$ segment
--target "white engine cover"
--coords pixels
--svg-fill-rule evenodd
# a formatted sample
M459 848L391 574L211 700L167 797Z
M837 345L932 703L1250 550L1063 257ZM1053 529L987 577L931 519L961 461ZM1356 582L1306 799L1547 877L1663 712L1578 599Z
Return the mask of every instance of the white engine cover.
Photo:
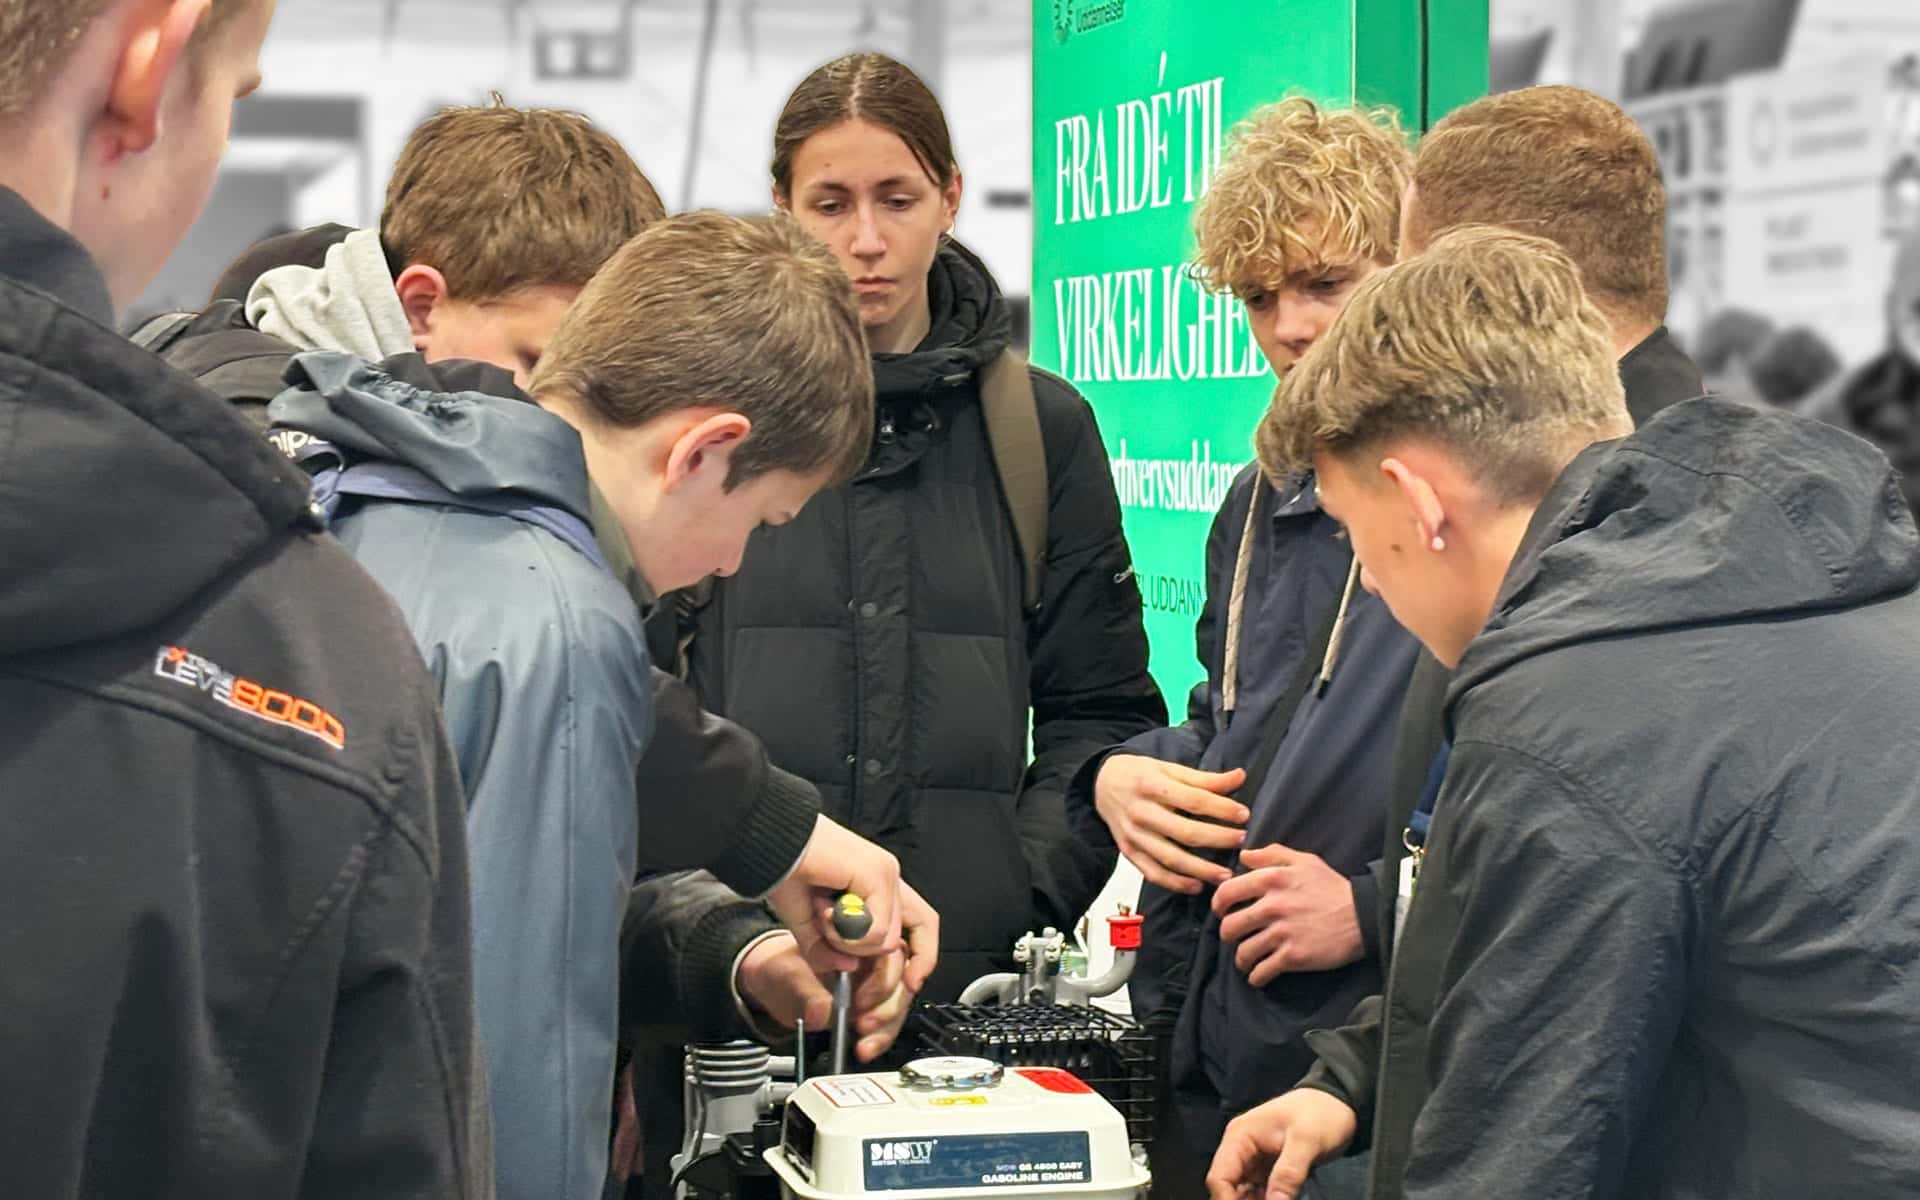
M836 1076L810 1080L794 1092L786 1109L782 1145L766 1153L790 1200L854 1200L874 1196L893 1200L1023 1200L1050 1197L1081 1197L1123 1200L1144 1196L1151 1177L1134 1159L1121 1113L1078 1078L1061 1069L1009 1068L997 1082L934 1088L903 1083L895 1073ZM925 1060L936 1067L949 1060Z

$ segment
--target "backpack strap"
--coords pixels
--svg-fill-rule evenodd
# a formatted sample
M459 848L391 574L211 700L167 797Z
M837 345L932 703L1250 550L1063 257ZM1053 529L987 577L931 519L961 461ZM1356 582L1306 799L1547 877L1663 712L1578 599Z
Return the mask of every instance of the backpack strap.
M345 497L374 498L415 503L428 503L506 516L547 531L566 543L603 571L611 571L587 523L571 511L509 494L461 497L413 467L391 462L370 462L343 468L334 465L313 476L312 497L331 521Z
M1049 486L1047 463L1031 376L1024 358L1010 349L982 369L980 392L984 421L997 475L1009 512L1023 571L1022 604L1029 615L1039 610L1043 596L1048 532Z
M129 336L132 341L161 356L170 365L237 406L256 424L266 425L265 407L286 388L285 375L288 364L298 349L247 324L242 306L232 300L212 302L202 313L166 313L143 324Z
M176 311L160 314L149 319L127 336L134 345L162 355L201 314L191 311Z

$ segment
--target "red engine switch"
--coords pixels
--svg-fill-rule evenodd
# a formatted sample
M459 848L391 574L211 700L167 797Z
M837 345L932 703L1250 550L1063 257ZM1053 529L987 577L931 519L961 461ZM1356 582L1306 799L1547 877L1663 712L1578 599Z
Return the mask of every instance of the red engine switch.
M1108 917L1110 932L1110 944L1114 950L1138 950L1142 942L1143 915L1135 914Z
M1037 1085L1049 1091L1062 1094L1089 1094L1093 1092L1092 1088L1076 1076L1060 1068L1016 1068L1015 1073L1028 1079Z

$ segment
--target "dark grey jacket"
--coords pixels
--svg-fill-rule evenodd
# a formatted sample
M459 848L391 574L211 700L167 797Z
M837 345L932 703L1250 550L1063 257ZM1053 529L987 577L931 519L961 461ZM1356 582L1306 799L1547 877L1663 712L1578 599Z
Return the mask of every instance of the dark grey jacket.
M86 1197L471 1198L491 1195L487 1101L475 1038L462 795L425 668L394 606L311 517L305 478L217 398L115 333L104 279L79 244L0 188L0 912L0 1195L45 1200Z
M1424 649L1419 652L1407 690L1393 750L1385 842L1376 869L1382 894L1391 902L1396 892L1399 867L1405 851L1402 835L1426 785L1431 767L1443 741L1442 710L1450 673ZM1643 425L1674 404L1704 395L1705 387L1699 370L1663 326L1622 357L1618 367L1629 411L1636 425ZM1387 902L1379 907L1374 943L1382 959L1391 959L1395 905Z
M1351 1103L1373 1130L1372 1196L1690 1200L1841 1195L1871 1200L1911 1197L1920 1173L1920 970L1920 743L1910 733L1912 697L1920 692L1920 539L1886 459L1866 443L1812 421L1715 399L1675 406L1626 440L1589 448L1563 475L1535 516L1486 628L1468 648L1446 699L1454 748L1425 861L1378 1018L1311 1038L1322 1062L1306 1081Z

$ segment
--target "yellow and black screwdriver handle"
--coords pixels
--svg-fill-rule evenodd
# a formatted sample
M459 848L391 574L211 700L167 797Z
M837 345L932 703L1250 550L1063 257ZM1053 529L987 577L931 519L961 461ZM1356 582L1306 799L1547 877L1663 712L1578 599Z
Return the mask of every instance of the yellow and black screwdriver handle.
M852 980L848 972L839 972L834 983L834 1009L831 1051L832 1070L835 1075L845 1075L848 1069L851 1034ZM834 903L831 920L835 932L844 940L853 942L865 937L872 929L873 917L864 899L855 893L847 892L840 895Z

